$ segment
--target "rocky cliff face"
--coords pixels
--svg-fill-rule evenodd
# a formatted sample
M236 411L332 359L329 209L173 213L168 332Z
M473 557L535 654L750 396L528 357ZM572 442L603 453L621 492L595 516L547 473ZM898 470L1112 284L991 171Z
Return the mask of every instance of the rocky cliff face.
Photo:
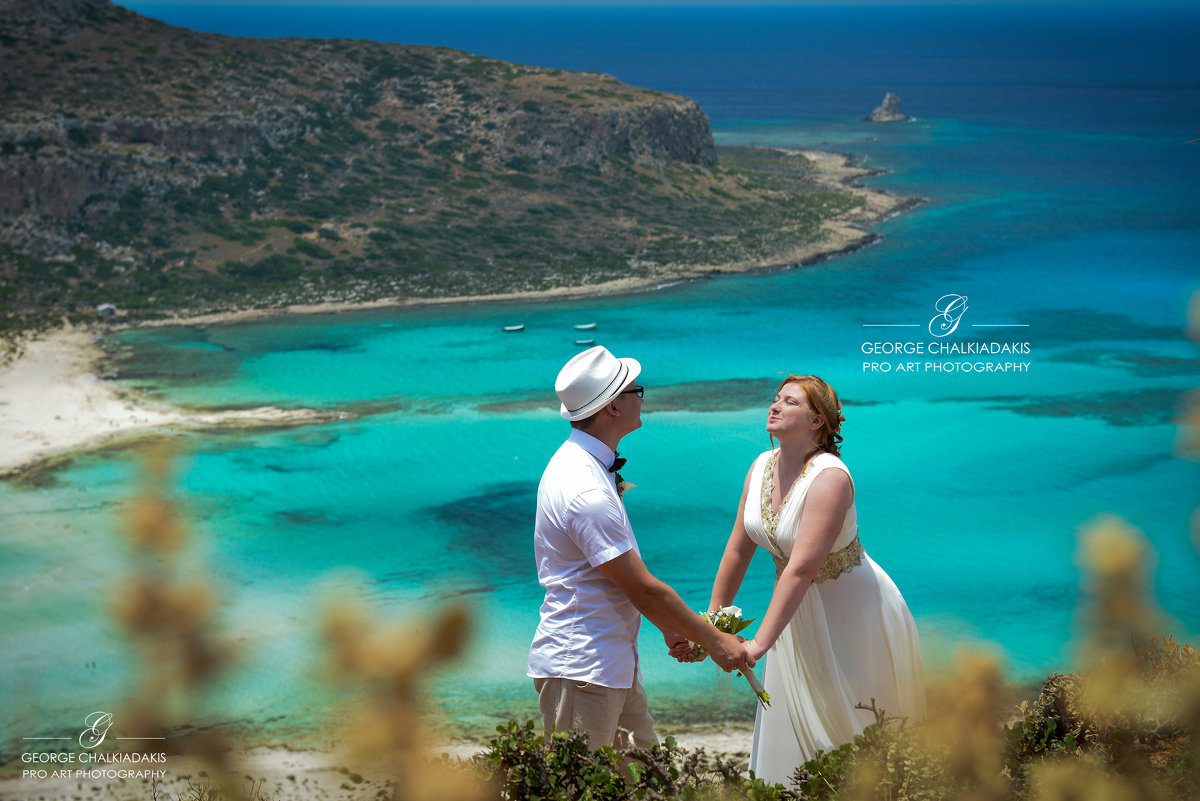
M628 151L637 160L648 161L668 159L686 163L709 165L716 162L716 152L707 117L693 101L681 99L666 100L633 107L581 111L564 123L543 128L535 119L527 119L522 126L514 126L505 139L504 149L512 154L532 158L547 166L594 164L615 153ZM523 129L536 131L537 137L520 144Z
M232 165L261 153L263 146L285 141L305 130L297 119L220 119L209 116L161 118L115 115L107 119L87 120L53 113L0 123L0 241L40 255L65 251L77 238L67 233L69 225L99 223L116 211L122 198L135 188L156 196L173 187L196 185L204 176L219 174Z

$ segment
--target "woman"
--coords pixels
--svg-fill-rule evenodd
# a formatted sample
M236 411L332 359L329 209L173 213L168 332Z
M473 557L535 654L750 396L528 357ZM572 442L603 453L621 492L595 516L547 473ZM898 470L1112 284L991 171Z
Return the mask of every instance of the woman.
M855 708L872 702L890 716L922 718L926 709L923 672L915 623L899 591L886 573L867 556L858 538L853 481L839 456L841 405L831 386L815 376L789 376L781 385L768 412L767 432L780 446L757 457L746 478L738 513L713 586L710 610L731 605L758 547L769 551L776 562L776 583L770 604L747 648L755 660L767 655L763 680L772 706L758 709L750 767L759 778L786 783L795 769L822 750L829 750L849 741L875 719L872 712Z

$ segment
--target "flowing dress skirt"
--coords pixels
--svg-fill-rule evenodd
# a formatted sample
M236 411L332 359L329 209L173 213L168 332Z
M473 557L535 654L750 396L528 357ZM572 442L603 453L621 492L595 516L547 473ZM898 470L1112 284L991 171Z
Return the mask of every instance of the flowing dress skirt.
M794 770L823 750L828 751L850 741L876 718L870 710L855 709L856 705L871 705L891 716L924 717L926 696L916 625L894 582L868 555L861 565L831 581L811 586L798 611L766 657L764 686L772 698L772 707L758 709L752 751L751 768L760 779L787 784Z

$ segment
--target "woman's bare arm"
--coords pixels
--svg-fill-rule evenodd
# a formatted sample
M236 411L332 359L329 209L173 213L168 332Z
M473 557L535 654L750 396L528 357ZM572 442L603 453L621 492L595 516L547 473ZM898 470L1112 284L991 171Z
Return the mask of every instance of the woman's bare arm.
M839 534L853 499L853 490L848 474L841 469L827 469L818 474L810 486L790 558L776 584L769 607L749 645L750 653L757 659L771 647L795 614L809 587L817 575Z

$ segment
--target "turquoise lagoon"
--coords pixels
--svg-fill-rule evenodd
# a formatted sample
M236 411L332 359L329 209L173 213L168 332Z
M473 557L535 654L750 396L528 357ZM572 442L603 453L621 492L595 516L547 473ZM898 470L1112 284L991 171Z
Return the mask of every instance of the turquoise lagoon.
M719 142L846 151L882 171L869 185L925 200L921 206L876 227L879 243L826 263L764 275L720 276L637 295L556 303L498 303L279 318L250 323L123 331L106 338L123 385L160 401L201 409L272 405L344 411L333 423L270 431L226 430L181 435L176 487L192 521L194 561L221 588L223 629L242 646L239 667L210 696L203 719L244 720L266 735L317 739L333 705L317 677L317 626L323 597L356 586L382 620L420 619L449 601L467 601L476 615L467 659L438 681L433 701L452 728L469 733L537 710L523 664L540 602L530 539L535 488L545 461L567 433L550 390L558 367L577 351L575 323L596 323L596 342L642 361L646 425L624 442L629 510L648 566L698 609L704 607L749 463L766 446L765 408L783 371L816 373L833 382L846 404L844 457L855 476L863 544L896 581L918 620L927 666L940 671L963 645L996 651L1013 681L1030 682L1074 664L1082 589L1076 558L1080 528L1104 515L1119 515L1143 534L1155 554L1151 581L1166 631L1185 638L1200 632L1200 558L1188 530L1200 497L1200 464L1179 453L1181 398L1200 384L1197 345L1185 336L1189 300L1200 287L1200 216L1194 188L1200 164L1194 57L1151 19L1132 56L1137 80L1117 80L1099 32L1093 51L1068 49L1056 78L1029 81L1051 46L1005 38L988 51L959 50L951 28L922 28L930 52L954 52L963 70L912 60L894 74L910 111L924 86L933 109L906 126L866 126L840 110L788 113L769 69L741 88L714 70L632 54L601 36L568 59L535 37L496 40L500 47L526 47L528 62L611 71L624 79L701 97ZM137 460L125 450L85 454L37 480L2 484L0 705L12 736L70 729L85 712L115 704L135 679L127 651L104 606L131 566L116 514L138 486ZM668 724L752 718L753 695L722 683L711 665L679 666L667 658L649 624L640 644L653 711ZM759 557L737 601L750 615L762 614L771 595L771 561ZM928 333L938 299L949 293L969 299L958 329L942 339ZM1016 346L1016 355L929 354L946 345ZM919 342L925 353L904 357L864 353L883 342ZM838 94L837 70L807 78L817 96ZM980 86L996 90L986 109L965 101ZM985 68L1005 57L1014 65L1010 82ZM713 40L719 16L689 16ZM859 58L877 41L865 35L846 44ZM983 373L974 364L1012 362L1023 369ZM228 8L224 32L251 34ZM545 15L551 27L573 18L563 10Z

